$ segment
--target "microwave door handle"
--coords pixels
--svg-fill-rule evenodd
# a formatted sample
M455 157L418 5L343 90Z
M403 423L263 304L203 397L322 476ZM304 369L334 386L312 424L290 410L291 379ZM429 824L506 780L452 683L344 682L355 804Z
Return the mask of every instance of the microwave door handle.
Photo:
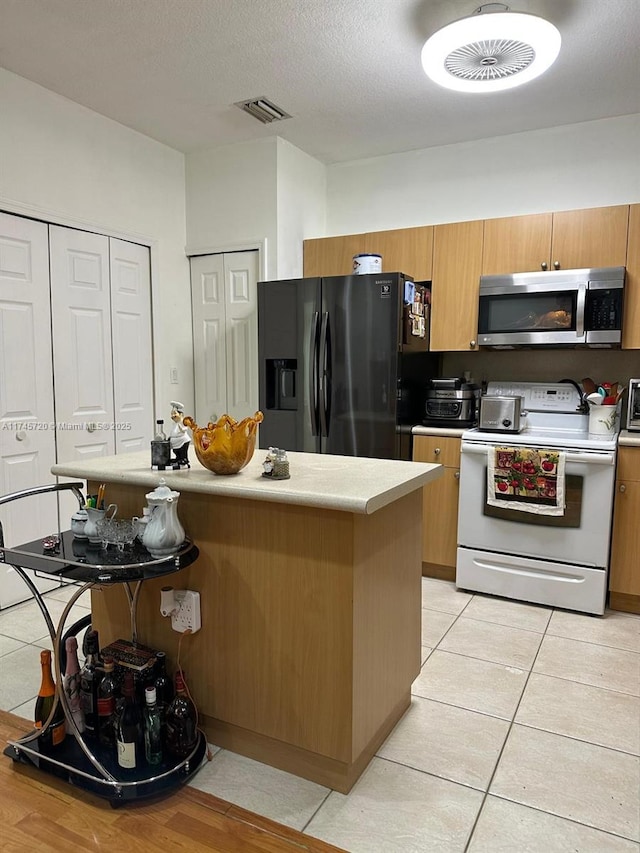
M578 288L576 310L576 337L582 339L585 337L585 321L586 299L586 285L580 285Z

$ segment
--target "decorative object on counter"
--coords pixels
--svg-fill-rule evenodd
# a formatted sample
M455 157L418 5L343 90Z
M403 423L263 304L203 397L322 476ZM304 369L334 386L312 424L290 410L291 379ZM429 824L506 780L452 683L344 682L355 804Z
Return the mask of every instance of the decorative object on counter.
M189 468L190 466L188 459L188 450L190 442L190 435L187 427L184 423L184 407L182 403L175 401L171 401L171 419L175 423L169 436L170 448L174 455L172 462L174 468Z
M618 431L616 425L619 417L618 405L603 405L592 407L589 413L589 435L613 437Z
M263 463L263 469L262 476L271 479L278 480L290 478L289 463L285 450L269 446L267 455Z
M147 524L143 536L142 543L151 555L157 558L171 556L185 540L185 531L179 520L177 512L177 504L180 493L169 488L162 478L157 488L145 495L150 509L150 520Z
M164 431L164 421L160 419L156 421L156 431L151 442L151 468L158 470L164 470L170 465L171 451L170 441L167 437Z
M362 253L353 256L353 275L369 274L373 274L382 272L382 256L378 254Z
M91 507L87 507L86 512L88 517L85 523L84 530L85 535L91 545L100 545L102 540L101 536L97 526L99 521L104 518L113 519L117 512L117 504L109 504L107 509L99 509Z
M70 528L75 538L81 540L86 540L87 536L85 529L86 522L88 518L88 512L84 509L80 509L71 516Z
M190 416L184 418L184 424L192 431L196 455L201 464L213 473L223 475L237 474L251 459L254 452L257 434L257 427L263 420L263 413L259 411L239 422L227 414L222 415L215 424L209 422L206 428L200 428Z
M57 552L59 548L59 537L56 535L52 535L45 537L42 541L43 550L50 552Z

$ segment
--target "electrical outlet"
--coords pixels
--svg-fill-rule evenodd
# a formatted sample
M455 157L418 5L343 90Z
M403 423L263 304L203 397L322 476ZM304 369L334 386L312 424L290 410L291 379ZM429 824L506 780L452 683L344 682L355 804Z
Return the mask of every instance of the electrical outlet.
M171 368L170 369L170 380L171 384L178 384L178 369L177 367L173 367Z
M198 631L201 626L200 603L200 596L198 592L189 590L174 590L174 599L178 609L171 616L173 630L182 633L189 629L194 633Z

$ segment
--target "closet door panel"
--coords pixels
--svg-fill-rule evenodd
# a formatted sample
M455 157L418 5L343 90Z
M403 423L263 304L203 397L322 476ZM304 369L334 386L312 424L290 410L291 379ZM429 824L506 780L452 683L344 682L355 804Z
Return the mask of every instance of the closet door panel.
M223 255L217 254L190 258L192 302L195 390L196 407L195 420L201 426L205 426L210 420L214 422L227 411L226 388L225 305L225 281Z
M114 394L115 444L117 453L147 449L153 436L154 423L150 293L150 264L148 247L110 238L111 310Z
M56 226L49 226L50 246L54 373L57 379L55 398L58 450L58 461L62 462L100 455L109 455L115 452L112 354L111 349L111 312L108 237Z
M43 223L7 214L0 214L0 496L53 482L50 470L55 461L55 439L51 350L49 274L47 226ZM57 503L53 495L30 499L27 513L23 501L0 507L5 544L14 545L45 536L57 530ZM11 567L0 563L0 607L6 607L31 597L27 587ZM41 591L59 585L56 581L33 578Z
M228 253L224 255L224 264L226 284L226 324L227 398L228 413L238 421L252 414L258 409L257 305L258 252L251 252Z

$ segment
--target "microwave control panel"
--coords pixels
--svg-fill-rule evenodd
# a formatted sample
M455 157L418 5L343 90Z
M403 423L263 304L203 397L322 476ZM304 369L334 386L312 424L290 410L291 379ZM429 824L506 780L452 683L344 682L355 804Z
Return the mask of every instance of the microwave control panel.
M569 412L574 414L581 401L581 395L573 385L568 383L546 383L530 382L492 381L487 384L487 395L510 396L519 396L523 398L523 409L531 411L563 413Z

